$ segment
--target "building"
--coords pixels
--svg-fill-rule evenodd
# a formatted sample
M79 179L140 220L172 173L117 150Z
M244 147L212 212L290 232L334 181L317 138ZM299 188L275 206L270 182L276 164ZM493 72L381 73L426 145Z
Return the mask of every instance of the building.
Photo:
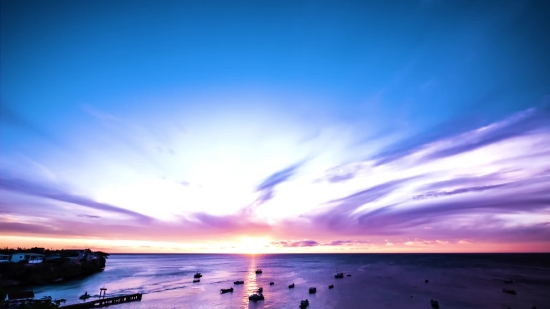
M51 261L60 259L62 258L61 254L57 253L53 254L45 256L45 260L47 261Z
M30 264L41 263L43 262L44 256L43 254L29 253L16 253L11 256L11 260L9 260L13 263L21 263L25 262Z
M2 263L9 262L10 260L10 255L2 254L0 254L0 263Z

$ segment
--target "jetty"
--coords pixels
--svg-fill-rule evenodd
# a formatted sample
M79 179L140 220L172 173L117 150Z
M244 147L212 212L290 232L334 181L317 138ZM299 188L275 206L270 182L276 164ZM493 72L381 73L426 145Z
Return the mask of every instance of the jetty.
M58 307L61 309L72 309L91 308L95 308L129 302L136 301L141 301L142 297L142 293L137 293L135 294L125 295L95 300L82 303L72 304L64 306Z

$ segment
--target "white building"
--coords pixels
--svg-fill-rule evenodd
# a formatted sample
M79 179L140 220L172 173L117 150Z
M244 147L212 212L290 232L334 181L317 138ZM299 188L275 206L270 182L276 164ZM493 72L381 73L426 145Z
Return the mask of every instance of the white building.
M25 261L30 264L41 263L43 262L44 256L43 254L29 253L16 253L11 256L11 260L9 260L13 263L18 263L24 261Z
M10 260L10 255L0 254L0 263L2 263L9 262Z

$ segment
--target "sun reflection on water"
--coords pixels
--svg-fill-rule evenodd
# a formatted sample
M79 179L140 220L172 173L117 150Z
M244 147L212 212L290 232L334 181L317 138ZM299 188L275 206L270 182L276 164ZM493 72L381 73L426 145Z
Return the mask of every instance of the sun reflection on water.
M250 302L248 298L251 294L257 293L257 289L259 288L257 280L258 275L254 272L258 269L257 266L256 255L249 255L249 265L247 270L246 277L244 280L244 287L242 296L242 303L244 308L253 308L257 306L250 306L255 302Z

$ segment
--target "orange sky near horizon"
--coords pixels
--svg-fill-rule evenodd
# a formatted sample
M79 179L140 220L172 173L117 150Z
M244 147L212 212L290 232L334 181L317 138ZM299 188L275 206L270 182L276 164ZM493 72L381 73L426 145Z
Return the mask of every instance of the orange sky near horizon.
M233 241L180 242L147 241L115 239L108 240L96 239L55 238L16 236L8 236L2 235L0 239L1 247L15 248L19 247L24 248L38 247L50 249L80 249L89 248L95 251L103 251L109 253L197 253L262 254L295 253L492 253L550 252L550 248L543 242L513 243L501 243L473 242L464 240L453 243L442 241L429 242L425 241L403 241L398 239L392 240L388 239L380 243L331 245L327 243L305 246L283 246L276 244L265 237L245 237L237 238Z

